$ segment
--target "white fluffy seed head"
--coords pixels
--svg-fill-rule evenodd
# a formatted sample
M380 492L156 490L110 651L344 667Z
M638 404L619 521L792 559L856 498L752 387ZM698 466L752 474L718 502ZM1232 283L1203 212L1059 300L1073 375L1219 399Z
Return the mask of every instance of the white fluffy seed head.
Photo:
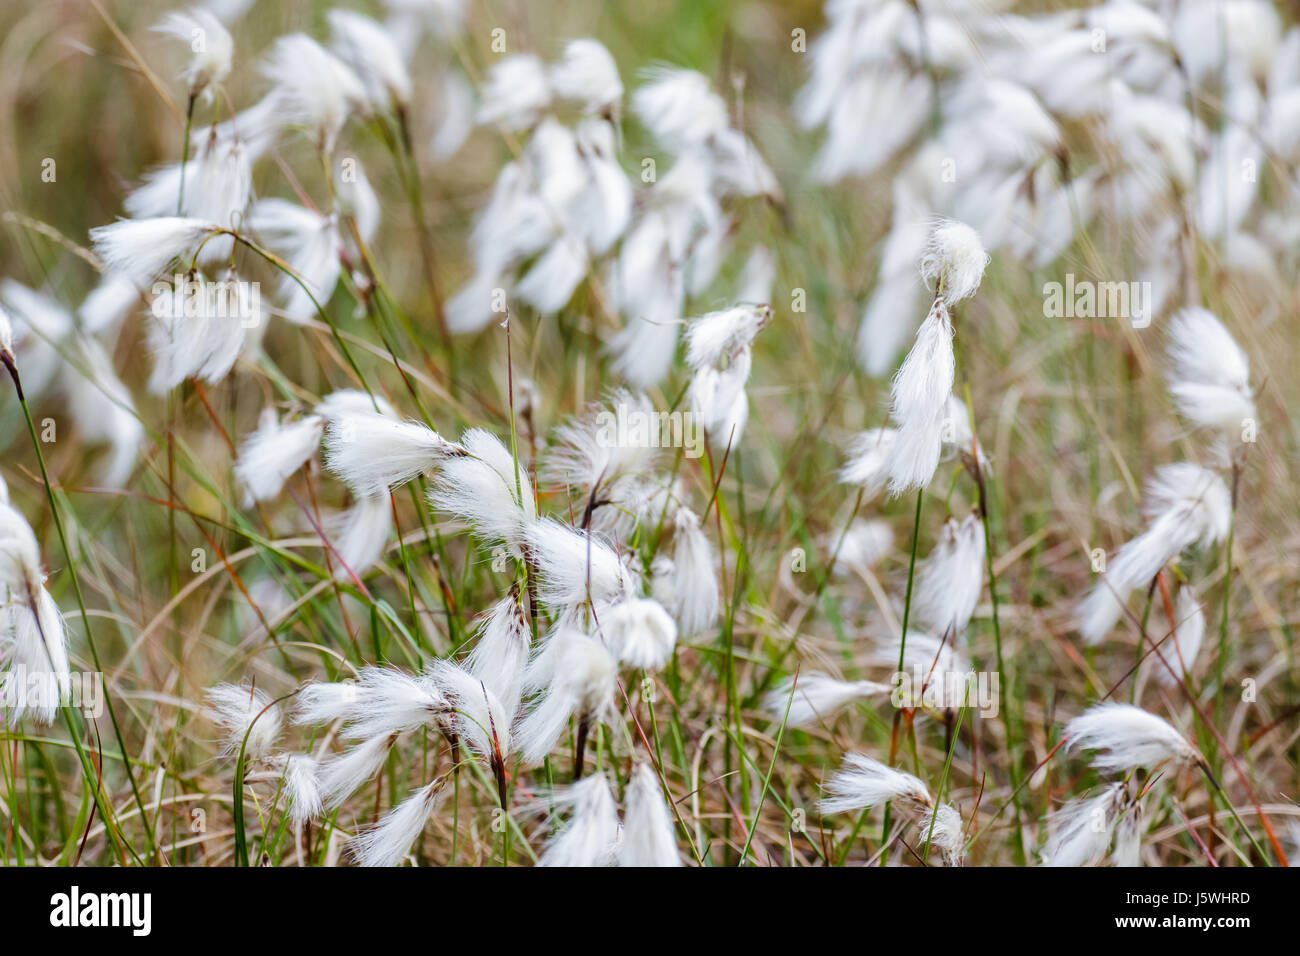
M351 853L362 867L397 867L418 839L429 818L441 803L447 778L444 776L419 789L386 815L381 822L362 831L355 837L350 845Z
M951 320L943 299L937 299L919 329L913 346L896 375L891 386L891 419L897 428L886 462L890 496L927 486L939 464L945 431L944 419L955 373Z
M894 769L861 753L852 753L846 756L844 764L826 783L820 809L825 813L862 810L889 802L895 802L904 817L914 822L919 821L925 813L933 808L933 799L924 784L913 775Z
M1174 634L1163 641L1155 648L1150 667L1158 683L1166 687L1174 686L1192 673L1205 636L1206 620L1204 612L1193 587L1187 583L1180 589L1176 605Z
M29 711L37 724L52 724L58 707L68 701L71 687L66 623L54 599L44 587L37 587L31 596L9 595L15 600L6 607L0 600L0 658L6 665L0 673L0 701L6 706L9 724L17 724Z
M673 619L659 602L651 598L629 598L601 611L599 617L599 626L615 658L626 666L656 671L665 666L671 657L676 643L677 629Z
M90 234L94 248L109 272L121 274L143 288L149 288L156 277L165 273L172 262L178 259L187 270L200 245L220 228L219 224L205 220L169 216L138 220L123 219L108 225L92 228Z
M1099 795L1088 799L1072 801L1053 815L1054 831L1044 851L1044 865L1058 867L1072 867L1093 866L1102 862L1110 845L1120 811L1126 798L1127 785L1121 781L1108 785Z
M889 695L891 689L889 685L866 681L843 681L821 672L810 671L799 673L796 686L795 677L788 678L764 698L763 709L775 720L785 719L787 726L793 727L812 726L831 721L838 711L854 701Z
M590 405L579 415L554 429L552 443L541 463L539 473L547 484L570 488L586 496L599 484L607 485L620 476L639 474L652 468L659 449L650 441L620 440L626 437L619 430L620 423L630 430L632 424L654 421L654 406L645 394L624 389L613 390L602 402Z
M283 770L284 778L284 790L289 803L288 812L291 819L300 826L321 815L323 806L317 780L318 765L316 759L304 754L290 754L285 757Z
M323 804L327 810L337 809L353 793L375 775L383 765L397 738L395 734L374 737L322 763L318 770L318 782Z
M838 575L845 575L851 572L862 572L875 566L894 549L894 531L889 522L880 520L855 519L846 531L839 537L833 534L826 539L828 553L833 552L837 544L839 549L833 572Z
M672 813L665 799L659 779L650 763L640 762L634 769L627 789L622 836L618 854L618 865L634 867L675 867L683 865L677 845Z
M302 127L314 133L318 147L327 155L332 154L340 131L352 111L367 106L365 87L352 69L306 34L297 33L277 38L262 73L275 85L272 91L277 114L287 124Z
M513 588L508 596L495 603L476 628L476 643L466 662L467 670L490 690L501 703L509 720L513 721L520 704L524 671L527 665L532 635L517 588Z
M374 20L354 11L335 9L326 14L331 28L333 52L349 66L363 85L371 111L376 113L408 106L412 97L412 83L403 58L387 28Z
M939 220L933 226L920 264L921 272L927 283L946 304L951 305L974 294L980 284L989 259L978 233L968 225L952 220Z
M1119 620L1131 592L1150 583L1166 564L1192 545L1210 547L1226 537L1231 518L1231 495L1223 479L1214 472L1193 463L1180 462L1160 467L1147 484L1143 510L1150 523L1145 531L1122 546L1075 612L1075 623L1088 645L1099 643Z
M589 600L596 605L607 604L625 595L633 585L630 572L613 548L594 534L583 532L550 518L545 518L532 523L525 532L527 548L539 575L538 596L543 603L558 610L576 608Z
M1167 761L1190 763L1202 759L1196 749L1165 720L1133 705L1104 701L1069 722L1065 730L1071 750L1085 749L1099 751L1091 762L1101 772L1125 772L1139 767L1150 768Z
M605 46L593 38L578 38L566 44L562 60L549 69L550 84L557 97L579 103L586 112L595 114L607 112L615 116L624 91L616 63Z
M888 464L897 433L893 428L881 427L866 430L855 437L848 450L846 460L839 473L841 482L859 485L864 489L864 501L869 501L883 490L889 478Z
M589 720L604 720L611 712L617 684L617 670L615 661L600 641L571 628L563 628L549 637L545 646L530 665L525 680L527 687L544 688L544 692L521 722L516 735L524 761L531 763L539 762L550 752L575 716Z
M1228 433L1239 432L1245 422L1255 418L1255 406L1249 383L1249 363L1245 354L1217 317L1203 308L1195 307L1182 310L1171 321L1167 350L1170 390L1181 412L1196 424L1219 429Z
M432 662L428 672L429 677L454 710L454 725L456 734L468 745L469 749L482 759L500 764L512 750L511 727L512 716L485 683L459 664L443 659Z
M557 807L571 809L570 820L551 840L539 861L540 866L571 867L598 867L611 865L615 862L620 834L617 808L605 774L597 774L580 780L564 791L557 791L553 798Z
M538 121L551 103L551 90L545 67L540 59L532 54L513 54L497 61L488 71L481 93L481 100L476 118L477 124L498 126L506 132L517 132L528 129Z
M646 82L635 91L632 98L633 110L642 123L663 146L675 152L699 146L729 126L725 102L712 89L709 80L702 74L688 69L656 68L647 73Z
M0 354L7 356L12 360L14 356L14 335L12 323L6 309L0 304Z
M666 605L675 616L681 636L689 637L707 633L716 623L720 606L720 592L713 548L698 516L688 508L677 508L674 520L674 548L667 588L659 593L661 600L667 599Z
M949 518L942 530L939 541L920 570L915 605L919 620L937 634L950 635L953 640L965 631L982 589L985 566L985 542L982 524L973 512L959 522L954 518Z
M205 690L208 717L226 732L221 756L237 756L242 746L248 759L264 756L271 751L280 733L282 718L278 705L273 705L271 698L259 689L227 683L221 683Z
M740 352L749 348L757 335L771 321L772 311L769 306L746 304L704 315L694 320L687 328L687 362L696 370L728 362Z
M473 533L487 542L504 544L514 556L520 556L530 528L536 522L536 503L530 477L522 460L517 462L513 454L496 436L482 429L471 429L463 434L459 446L461 452L447 457L443 462L428 498L435 508L451 513L468 522Z
M194 55L182 75L189 85L190 96L194 96L209 91L210 86L222 84L232 69L233 41L225 26L209 11L199 6L189 11L175 11L168 13L154 29L186 43Z
M246 438L240 446L235 466L235 475L243 488L246 506L278 496L286 481L310 459L319 445L324 429L324 420L317 415L308 415L287 424L280 423L273 408L267 407L261 416L258 428Z
M918 825L920 831L929 842L940 850L945 866L960 866L964 857L964 845L965 839L963 821L958 811L949 804L940 803L934 812L932 820L922 820Z
M445 439L426 425L413 421L397 421L373 411L335 415L325 430L326 466L358 495L367 497L382 495L428 471L451 456L463 453L463 449Z

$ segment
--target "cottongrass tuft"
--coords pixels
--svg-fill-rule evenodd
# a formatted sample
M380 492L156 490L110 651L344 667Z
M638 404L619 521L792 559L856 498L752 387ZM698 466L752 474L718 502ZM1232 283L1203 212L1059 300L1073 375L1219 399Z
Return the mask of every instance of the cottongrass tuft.
M1151 768L1166 762L1195 763L1202 760L1198 751L1164 719L1133 705L1115 702L1104 702L1093 707L1067 724L1065 732L1071 750L1098 750L1091 764L1103 773L1127 772L1140 767Z
M634 769L627 787L622 835L618 853L618 865L624 867L677 867L683 864L676 842L676 833L671 811L665 799L659 778L649 762L640 762Z

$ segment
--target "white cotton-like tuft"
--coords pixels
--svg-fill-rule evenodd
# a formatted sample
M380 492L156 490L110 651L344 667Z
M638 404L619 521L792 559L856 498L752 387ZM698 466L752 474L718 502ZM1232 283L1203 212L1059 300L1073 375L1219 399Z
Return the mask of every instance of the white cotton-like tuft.
M323 810L323 806L317 780L318 765L315 759L305 754L291 754L286 757L284 768L284 790L289 802L288 813L291 819L300 826L320 816Z
M927 625L935 634L958 636L963 633L972 615L982 589L985 566L985 542L982 525L977 514L971 513L961 521L951 518L945 523L938 542L919 571L914 607L919 621Z
M691 637L708 632L716 623L720 606L718 575L713 548L695 513L686 508L677 508L674 520L674 548L672 560L672 572L666 589L659 595L676 619L680 636Z
M765 696L763 704L764 711L778 721L785 718L787 726L796 727L813 726L831 720L838 711L853 701L889 695L891 686L870 681L842 681L822 672L811 671L798 674L797 685L794 677L788 678Z
M52 724L58 706L70 700L70 673L66 623L55 601L44 587L38 586L30 597L0 609L0 659L6 664L0 675L0 702L7 708L9 724L16 724L28 710L38 724Z
M1156 646L1150 666L1158 683L1166 687L1173 687L1193 671L1206 632L1206 621L1203 609L1192 586L1185 584L1180 590L1175 609L1175 633Z
M846 460L839 473L841 482L859 485L864 489L863 499L868 502L883 490L889 478L888 464L897 433L893 428L881 427L867 430L855 437L848 450Z
M340 254L343 246L336 215L325 216L280 198L260 199L250 207L246 221L248 230L265 240L268 246L287 261L294 274L283 274L280 279L278 293L284 304L285 317L296 323L315 318L331 297L341 274Z
M620 833L616 804L605 774L598 774L579 781L568 788L555 794L554 801L558 807L571 809L570 821L551 839L538 865L552 867L597 867L614 865Z
M514 54L498 60L488 71L481 93L481 99L476 118L478 125L495 125L507 132L523 131L534 125L550 105L551 91L545 68L541 60L533 54Z
M989 259L978 233L968 225L952 220L939 220L931 231L921 263L921 272L927 283L946 304L950 306L974 294L980 284Z
M1101 751L1092 759L1092 765L1101 772L1126 772L1139 767L1150 768L1170 760L1185 763L1200 761L1200 754L1167 721L1135 706L1116 702L1104 702L1093 707L1067 724L1066 733L1071 751L1082 749Z
M842 575L852 571L860 571L874 567L894 549L894 532L890 522L879 520L855 519L841 538L832 536L829 540L829 548L832 552L837 543L839 549L833 573Z
M893 380L891 391L891 418L897 429L887 460L890 495L897 495L911 489L924 488L932 478L940 460L944 433L943 421L955 374L951 321L943 299L937 299L919 330L913 346Z
M97 339L87 336L77 336L72 344L72 361L65 373L67 404L88 443L104 442L110 446L110 454L99 467L99 480L106 486L121 488L125 486L134 470L137 454L145 438L145 431L129 391L116 374L108 351Z
M395 734L374 737L343 753L329 759L320 765L318 773L319 788L324 806L328 810L337 809L347 798L376 774L383 765L397 738Z
M397 421L373 411L339 414L327 424L324 441L327 467L358 495L366 497L383 495L431 469L451 455L464 452L460 447L448 441L426 425L413 421Z
M570 717L603 720L612 709L617 683L617 669L614 659L599 641L575 630L563 629L548 638L546 647L532 662L526 675L526 684L531 687L544 687L544 693L520 723L516 736L523 759L529 763L538 763L548 755L567 728Z
M651 439L659 439L658 435L632 433L632 426L655 421L653 404L645 394L617 388L603 402L590 404L581 414L554 429L552 443L538 468L542 480L549 485L572 488L586 496L600 483L608 484L623 474L638 474L651 469L659 450ZM628 430L626 435L620 431L620 424Z
M353 71L364 87L366 98L373 112L382 112L396 108L405 108L411 101L412 83L403 58L387 28L366 16L349 10L334 9L328 12L327 17L330 24L333 50Z
M18 510L8 503L7 498L0 506L0 588L12 592L25 603L29 602L32 594L43 587L44 576L41 570L40 549L33 530L25 518Z
M279 423L273 408L268 407L263 412L257 429L247 437L240 446L235 467L236 477L244 489L245 506L275 497L279 494L285 482L312 457L320 443L325 423L319 416L309 415L287 424Z
M475 629L477 640L466 662L467 670L490 690L501 703L508 720L512 721L520 706L524 670L527 665L532 635L517 589L513 589L511 594L495 603L490 611Z
M341 581L350 580L354 574L359 576L383 559L393 526L392 501L388 494L359 497L339 518L333 521L330 540L336 550L340 565L333 570L335 579Z
M445 791L446 777L441 777L417 791L388 813L381 822L362 831L353 840L349 849L362 867L394 867L399 865L418 839L430 817L440 804Z
M205 690L208 717L225 731L224 745L220 755L227 757L238 755L242 746L248 758L264 756L271 751L281 730L282 717L278 705L274 705L270 697L258 689L226 683L221 683Z
M622 836L618 851L618 865L625 867L676 867L682 865L671 811L665 799L659 779L650 763L641 762L635 768L627 788Z
M0 353L12 358L14 357L14 333L12 323L8 315L7 310L0 306Z
M366 92L362 82L350 67L306 34L296 33L277 38L262 73L275 85L272 91L276 111L288 124L305 128L315 134L317 146L327 155L332 153L339 134L352 110L366 105Z
M932 821L924 820L919 824L919 828L929 842L940 849L945 864L949 866L960 866L963 860L965 836L963 822L957 810L949 804L941 803L935 810Z
M89 234L95 250L110 273L118 273L143 288L150 288L155 278L165 273L173 260L181 260L184 272L188 269L200 245L221 228L217 223L198 219L170 216L138 220L124 219L108 225L92 228Z
M512 750L511 731L512 716L485 683L457 663L445 659L432 662L428 671L429 677L455 711L453 718L456 735L468 745L469 749L484 760L500 764Z
M516 556L521 554L525 538L537 517L535 499L530 477L523 461L517 461L512 453L496 436L482 429L470 429L461 436L461 452L445 459L428 497L434 507L458 516L467 522L474 534L488 542L505 544Z
M728 309L709 313L694 320L687 329L687 361L695 370L720 364L751 345L757 335L771 320L772 310L766 305L741 305Z
M1099 795L1086 800L1072 801L1053 815L1055 830L1044 852L1044 865L1056 867L1074 867L1095 866L1102 862L1109 848L1119 814L1127 795L1127 785L1121 781L1110 785Z
M629 598L601 611L599 617L600 630L616 660L629 667L654 670L664 667L671 658L676 643L677 629L673 619L657 600L645 598Z
M897 802L903 815L915 822L933 807L933 799L924 784L913 775L893 769L874 759L859 753L852 753L846 756L844 764L825 784L821 808L824 813L862 810L892 801Z
M222 138L213 133L198 146L197 155L182 167L178 164L160 168L148 174L142 184L127 196L124 205L129 214L137 220L178 215L207 221L230 228L236 228L249 200L252 183L252 156L241 140L234 137ZM235 239L230 236L219 236L204 243L199 259L200 263L217 263L230 259ZM183 179L184 196L180 193Z
M646 73L647 82L638 88L632 96L633 109L642 123L663 146L675 152L698 146L729 126L725 102L712 89L707 77L693 69L657 68Z
M624 595L633 584L630 573L612 547L593 534L580 531L550 518L544 518L530 525L525 534L528 552L538 572L538 597L546 605L561 610L578 607L590 600L598 606L616 600Z
M352 739L367 739L398 734L439 723L450 709L450 703L435 683L424 677L417 677L395 668L370 666L363 669L355 686L355 692L346 714L345 736Z
M550 84L557 97L581 104L586 113L594 113L616 109L622 98L624 90L616 63L605 46L593 38L578 38L566 44L562 60L549 69Z
M1203 308L1195 307L1182 310L1173 317L1170 326L1168 348L1170 390L1182 414L1197 424L1233 432L1239 431L1247 421L1255 418L1255 406L1249 383L1249 365L1247 357L1217 317Z
M1087 644L1097 644L1120 619L1130 592L1151 582L1165 565L1190 546L1209 547L1226 537L1231 518L1230 492L1221 477L1212 471L1192 463L1180 462L1160 467L1147 485L1143 510L1149 521L1146 531L1122 546L1075 612L1075 623Z
M154 29L186 43L195 55L182 75L189 85L190 96L210 91L209 87L223 83L231 71L233 52L233 39L223 24L209 11L199 6L189 11L175 11L168 13Z

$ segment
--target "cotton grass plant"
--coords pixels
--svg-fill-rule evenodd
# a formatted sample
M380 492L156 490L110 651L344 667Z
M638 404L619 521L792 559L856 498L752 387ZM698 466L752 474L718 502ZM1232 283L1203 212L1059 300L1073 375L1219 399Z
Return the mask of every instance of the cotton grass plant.
M1281 865L1297 809L1297 498L1295 224L1300 213L1300 25L1262 0L1165 8L1120 2L1084 9L881 2L698 5L672 13L633 4L531 4L519 21L458 0L368 5L112 5L2 12L5 116L24 116L0 159L0 356L8 376L0 407L0 800L5 865L544 866L893 865ZM1068 277L1099 292L1051 315L1048 290ZM103 682L103 708L90 712L78 696L87 676ZM1119 285L1133 282L1126 314L1097 312Z

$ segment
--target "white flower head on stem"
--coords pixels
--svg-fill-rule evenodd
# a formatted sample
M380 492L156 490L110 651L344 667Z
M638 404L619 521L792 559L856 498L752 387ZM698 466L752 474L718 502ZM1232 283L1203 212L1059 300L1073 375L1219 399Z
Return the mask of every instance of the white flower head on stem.
M1246 355L1217 317L1204 308L1195 307L1182 310L1174 316L1170 326L1168 348L1170 390L1182 414L1197 424L1220 429L1229 433L1241 430L1244 421L1255 418L1255 406L1249 383L1249 364Z
M351 853L362 867L397 867L418 839L429 819L443 800L447 776L443 776L418 790L386 815L382 821L360 832L350 844Z
M570 810L570 820L551 840L539 861L540 866L571 867L600 867L613 865L617 854L620 830L616 805L605 774L597 774L586 778L552 795L556 807Z
M187 44L194 55L182 76L189 85L189 94L192 98L202 94L210 96L212 87L223 83L232 69L233 42L228 29L210 12L200 6L188 11L175 11L168 13L154 29Z
M831 720L838 711L854 701L890 695L890 685L867 681L844 681L818 671L809 671L798 674L797 684L794 677L786 679L765 697L763 709L776 720L785 719L788 727L811 727Z
M226 732L222 756L236 756L242 747L249 758L260 757L270 753L281 731L282 717L278 705L274 705L270 697L259 689L226 683L222 683L207 689L205 693L209 717Z
M1139 767L1150 768L1167 761L1182 763L1198 762L1202 759L1196 749L1165 720L1135 706L1116 702L1103 702L1067 723L1066 732L1070 750L1085 749L1099 751L1092 761L1093 766L1101 772L1126 772Z
M968 225L952 220L938 220L932 228L920 266L922 275L931 289L949 306L969 297L978 289L989 259L978 233Z
M205 220L170 216L138 220L121 220L108 225L92 228L90 234L94 248L110 273L119 273L144 289L150 287L155 278L165 273L172 262L179 259L187 270L199 248L210 237L222 228L219 224Z
M919 620L929 626L936 634L960 636L966 628L982 590L985 567L985 542L982 525L977 514L971 513L959 522L951 517L945 523L938 542L920 570L915 600L915 608Z
M671 657L677 639L677 627L673 619L659 602L651 598L632 597L601 610L599 617L599 626L615 658L626 666L656 671L665 666Z
M382 495L430 470L453 455L463 454L465 449L445 439L426 425L413 421L397 421L373 411L339 414L332 419L325 430L326 466L360 496Z
M682 865L671 810L665 798L659 777L648 762L640 762L634 769L627 789L622 836L618 853L619 866L644 867L677 867Z

